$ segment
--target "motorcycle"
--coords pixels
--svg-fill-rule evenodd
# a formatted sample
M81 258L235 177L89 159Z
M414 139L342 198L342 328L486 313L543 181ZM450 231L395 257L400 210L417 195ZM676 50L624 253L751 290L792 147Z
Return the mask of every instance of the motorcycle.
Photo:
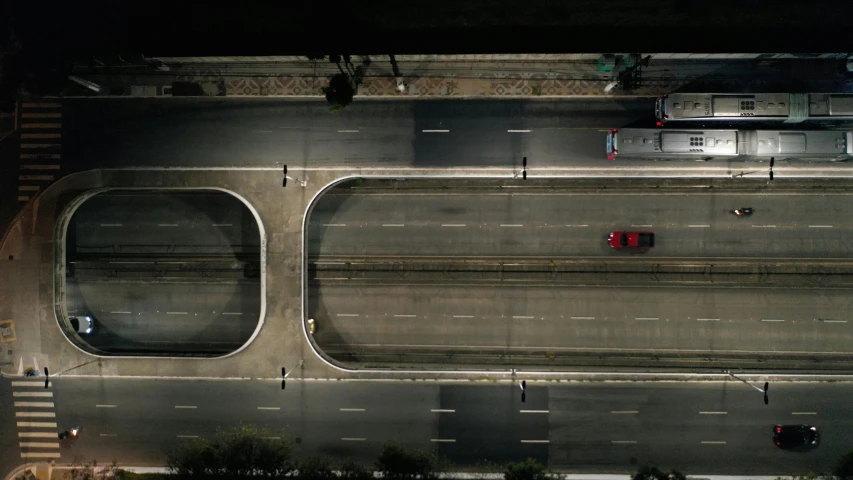
M58 436L59 439L62 440L70 438L74 439L77 438L80 430L79 426L73 428L59 433Z
M739 217L747 217L752 215L753 211L753 209L749 207L746 207L737 209L731 211L731 213Z

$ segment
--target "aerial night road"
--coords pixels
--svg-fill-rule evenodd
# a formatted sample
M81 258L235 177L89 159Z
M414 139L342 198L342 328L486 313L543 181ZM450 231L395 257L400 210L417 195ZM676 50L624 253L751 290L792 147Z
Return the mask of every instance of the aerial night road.
M647 254L660 257L847 258L853 254L848 233L853 227L846 213L853 208L853 194L802 193L795 190L747 194L732 192L709 193L698 187L694 193L659 192L651 185L645 192L600 191L596 193L522 190L518 187L511 192L479 193L461 188L444 191L411 193L395 192L350 194L345 191L325 194L318 199L312 211L306 234L309 257L392 255L541 256L625 256L607 245L605 238L612 231L648 230L657 232L656 246ZM745 206L753 207L755 214L748 218L736 218L729 210Z
M258 269L261 253L258 221L238 198L224 192L206 191L115 191L98 194L86 200L75 212L69 225L65 252L67 265L64 289L65 310L69 316L90 316L94 318L95 333L84 338L85 342L103 352L119 353L188 352L222 354L232 352L247 342L261 320L261 290Z
M576 164L606 164L604 130L643 121L650 126L653 122L654 98L620 98L521 100L383 101L360 100L340 115L331 114L326 103L314 101L268 99L119 99L70 99L63 102L63 154L75 171L103 167L148 166L270 166L286 164L306 166L512 166L528 155L538 166Z
M162 464L164 455L184 437L211 436L217 428L245 422L269 427L274 435L296 441L297 455L315 454L373 462L383 442L395 440L412 447L427 449L463 466L487 459L499 463L533 457L556 468L598 472L628 472L643 464L677 468L689 474L754 474L771 475L825 471L853 445L848 431L853 425L853 404L839 400L853 395L853 386L846 384L772 384L769 405L764 405L759 393L738 382L692 384L582 383L558 386L528 385L527 401L522 404L517 385L441 385L433 384L289 382L286 391L279 390L279 381L164 381L137 379L56 378L50 391L53 409L17 407L16 411L55 411L58 429L81 424L83 433L79 439L49 450L69 462L73 457L105 463L115 460L123 464ZM821 430L821 443L814 451L793 453L778 449L772 442L772 426L778 423L812 423ZM44 391L42 382L13 383L12 392ZM19 426L17 432L54 431L50 429Z

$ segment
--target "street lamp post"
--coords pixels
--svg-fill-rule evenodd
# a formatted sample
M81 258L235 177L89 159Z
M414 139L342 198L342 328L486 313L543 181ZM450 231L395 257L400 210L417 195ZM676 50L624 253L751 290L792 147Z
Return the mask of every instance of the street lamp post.
M286 371L286 368L284 367L281 368L281 374L282 378L281 385L281 389L285 391L286 383L286 379L296 368L300 368L304 366L304 359L300 359L296 366L289 371Z
M756 386L739 377L734 374L729 370L725 370L724 373L734 378L764 394L764 402L766 406L769 402L768 393L769 386L769 382L765 382L763 389Z

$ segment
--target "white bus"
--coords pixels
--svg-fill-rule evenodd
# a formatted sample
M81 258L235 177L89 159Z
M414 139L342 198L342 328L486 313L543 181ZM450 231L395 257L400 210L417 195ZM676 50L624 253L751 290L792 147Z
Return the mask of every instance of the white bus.
M703 121L726 122L753 121L795 123L807 121L827 122L853 120L853 94L833 93L810 93L725 94L715 93L674 93L657 98L655 106L655 112L658 127L668 122L687 121Z
M619 158L660 160L679 159L695 159L710 160L719 159L742 160L759 159L798 160L843 161L853 158L853 131L819 130L809 131L743 130L697 130L639 129L627 128L608 131L606 148L608 160Z

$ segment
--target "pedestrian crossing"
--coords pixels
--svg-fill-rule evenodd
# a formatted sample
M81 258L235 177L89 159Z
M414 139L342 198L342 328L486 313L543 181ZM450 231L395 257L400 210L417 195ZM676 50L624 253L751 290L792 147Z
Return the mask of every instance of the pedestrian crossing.
M36 381L22 381L11 382L19 444L21 451L21 457L25 459L50 459L60 458L57 424L52 390L44 388L45 384L44 380Z
M60 176L62 155L61 150L61 134L62 105L58 98L49 101L29 102L19 103L20 155L18 181L18 202L27 202L41 190L49 185Z

